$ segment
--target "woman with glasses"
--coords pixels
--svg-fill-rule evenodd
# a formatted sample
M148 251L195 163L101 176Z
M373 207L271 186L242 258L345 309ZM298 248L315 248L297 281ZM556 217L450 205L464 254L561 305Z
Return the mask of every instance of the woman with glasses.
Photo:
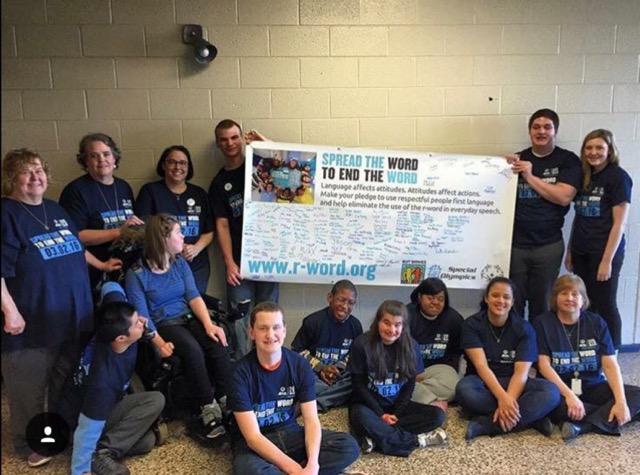
M134 215L132 189L126 181L114 176L114 172L117 168L121 159L121 153L115 142L110 136L100 133L93 133L84 136L80 141L77 161L87 173L71 182L64 188L59 200L60 205L67 211L79 231L80 240L91 254L101 261L109 262L110 254L109 247L113 241L120 237L122 230L128 226L144 224L141 220ZM114 270L113 265L105 269L89 268L92 290L99 283L104 270Z
M425 370L417 377L416 384L412 398L415 402L434 405L439 407L446 411L448 407L448 402L454 399L456 385L460 379L458 372L460 359L462 353L460 342L463 318L457 311L450 306L448 290L443 281L437 278L428 278L421 282L411 295L411 302L407 307L409 318L411 335L417 343L422 357Z
M144 218L161 213L169 214L175 217L178 221L185 239L182 255L188 263L193 273L198 291L202 294L206 293L210 271L210 266L207 249L213 238L213 220L210 210L208 196L204 189L187 181L193 177L194 169L189 150L181 145L173 145L166 148L162 153L156 167L156 173L163 179L144 185L140 190L135 205L136 214Z

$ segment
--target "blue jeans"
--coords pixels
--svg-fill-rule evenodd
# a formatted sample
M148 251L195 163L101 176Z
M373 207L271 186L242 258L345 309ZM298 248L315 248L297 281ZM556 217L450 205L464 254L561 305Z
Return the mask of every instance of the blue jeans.
M521 419L513 430L521 430L530 427L533 423L546 416L560 403L560 393L556 386L547 380L528 378L523 391L517 401L519 406ZM498 401L478 375L470 375L465 377L456 385L456 399L464 409L474 415L483 416L491 416L498 407ZM498 380L501 386L506 390L509 384L510 377L499 377Z
M236 286L227 285L227 294L228 304L230 309L235 309L240 302L250 300L252 303L252 307L262 302L269 301L277 302L279 295L279 286L277 282L272 282L254 281L247 279L242 279L240 285ZM239 359L250 351L252 347L248 331L249 319L249 313L245 317L234 322L235 341L233 343L236 360Z
M417 434L428 432L442 425L446 417L443 410L435 406L425 405L410 401L402 414L398 416L398 422L392 426L386 423L372 410L368 406L358 403L352 404L349 409L349 419L353 432L358 437L369 437L373 440L376 449L385 454L399 456L408 457L413 450L417 448Z
M360 450L356 441L351 435L345 433L331 431L323 429L320 450L318 459L320 468L318 474L327 475L339 474L358 458ZM234 443L233 450L233 473L238 475L255 474L265 475L270 474L283 474L279 468L262 458L248 447L243 437ZM307 456L304 435L304 428L295 423L285 428L268 433L264 435L283 452L301 465L306 464Z

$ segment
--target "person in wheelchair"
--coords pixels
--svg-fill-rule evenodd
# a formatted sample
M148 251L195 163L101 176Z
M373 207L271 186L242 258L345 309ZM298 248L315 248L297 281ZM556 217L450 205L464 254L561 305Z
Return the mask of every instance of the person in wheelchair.
M125 394L134 370L139 340L146 334L146 319L138 315L133 306L126 302L122 289L115 284L121 292L111 292L97 311L98 325L95 339L91 343L90 359L88 375L84 383L82 403L74 438L71 471L73 475L81 475L90 472L97 475L129 475L129 469L118 460L127 455L138 455L146 453L161 442L157 422L165 403L164 395L156 391L148 391L131 394Z
M231 362L226 348L227 340L223 329L213 322L203 299L197 289L192 272L186 260L181 256L184 240L178 221L169 215L162 213L149 218L146 224L143 257L138 264L127 271L125 285L128 298L141 316L148 317L148 326L153 333L152 342L161 357L168 358L175 352L182 361L186 378L192 389L191 393L196 400L203 435L211 440L226 434L222 421L221 403L224 407L226 399L227 378L231 371Z

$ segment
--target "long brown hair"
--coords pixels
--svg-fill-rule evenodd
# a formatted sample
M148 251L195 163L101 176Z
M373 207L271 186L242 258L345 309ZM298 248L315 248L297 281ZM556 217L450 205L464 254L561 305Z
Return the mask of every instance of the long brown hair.
M615 143L614 137L612 132L606 129L595 129L587 134L584 139L581 148L581 156L583 181L582 190L588 192L591 185L592 177L592 172L591 167L585 157L584 151L588 141L598 138L602 139L608 145L608 153L607 162L615 166L619 166L619 153Z
M409 333L408 320L408 313L405 305L399 301L395 300L385 300L379 307L370 328L369 342L372 356L372 367L375 368L377 378L381 379L386 377L389 371L397 370L401 377L406 378L411 378L415 376L416 368L416 356L414 343ZM398 350L396 356L395 368L388 368L385 359L385 352L383 343L379 333L379 322L384 318L385 314L402 317L403 329L398 339L394 344L398 344Z
M171 265L176 258L171 254L167 262L167 254L169 254L166 241L170 235L175 225L179 225L178 221L173 217L165 213L161 213L150 217L146 222L145 227L145 237L143 253L144 259L152 266L154 266L161 270L165 270L165 264Z

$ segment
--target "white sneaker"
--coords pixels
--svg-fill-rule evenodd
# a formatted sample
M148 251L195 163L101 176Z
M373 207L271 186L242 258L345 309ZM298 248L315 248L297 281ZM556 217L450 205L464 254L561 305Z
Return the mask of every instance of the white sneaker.
M433 446L438 446L443 445L447 443L448 437L445 431L440 427L426 433L422 433L417 435L418 443L418 447L423 448Z
M372 439L368 437L364 436L361 446L361 451L362 449L363 454L369 454L373 451L374 447L374 443Z

